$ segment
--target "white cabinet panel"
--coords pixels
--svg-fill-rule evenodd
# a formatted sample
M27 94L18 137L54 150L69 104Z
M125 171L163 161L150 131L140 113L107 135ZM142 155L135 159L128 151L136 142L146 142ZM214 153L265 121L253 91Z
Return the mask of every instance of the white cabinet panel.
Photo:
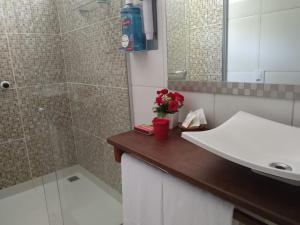
M252 72L258 70L259 45L260 31L260 20L259 16L254 16L245 18L238 19L234 19L229 21L228 32L228 71L233 72Z
M270 71L300 71L300 8L296 9L268 14L262 16L261 46L261 50L260 55L261 56L260 67L261 70Z

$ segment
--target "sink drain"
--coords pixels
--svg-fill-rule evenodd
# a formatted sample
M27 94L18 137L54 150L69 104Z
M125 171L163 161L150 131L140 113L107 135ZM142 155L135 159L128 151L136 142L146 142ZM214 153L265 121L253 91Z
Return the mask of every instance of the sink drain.
M270 163L270 167L281 170L290 171L292 171L292 167L286 164L278 162L273 162L275 163Z

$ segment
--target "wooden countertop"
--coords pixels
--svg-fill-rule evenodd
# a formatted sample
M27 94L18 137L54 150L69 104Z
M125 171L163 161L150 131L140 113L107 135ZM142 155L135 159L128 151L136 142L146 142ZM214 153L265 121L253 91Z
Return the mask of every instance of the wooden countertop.
M300 187L290 185L254 173L249 169L221 158L181 138L176 131L172 131L168 140L159 142L155 140L153 136L148 136L131 131L111 137L106 141L115 147L115 158L119 163L123 152L129 153L142 160L152 164L173 175L216 195L223 199L228 201L239 207L241 207L280 225L300 225Z

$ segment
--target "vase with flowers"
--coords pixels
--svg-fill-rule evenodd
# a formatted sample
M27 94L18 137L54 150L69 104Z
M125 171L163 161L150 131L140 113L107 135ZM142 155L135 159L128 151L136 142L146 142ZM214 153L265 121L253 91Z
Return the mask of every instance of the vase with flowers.
M153 108L153 112L157 113L157 115L156 119L166 120L170 121L168 122L169 126L169 129L172 129L177 126L178 122L178 110L183 106L184 102L184 96L177 92L170 92L170 91L166 89L162 89L162 90L157 91L157 96L155 100L155 104Z

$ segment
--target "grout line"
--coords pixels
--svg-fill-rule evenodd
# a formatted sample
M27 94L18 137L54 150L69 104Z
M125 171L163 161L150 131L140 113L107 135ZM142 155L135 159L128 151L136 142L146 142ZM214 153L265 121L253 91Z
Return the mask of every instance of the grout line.
M168 82L169 82L168 80L166 85L158 86L160 85L134 85L133 83L132 87L139 87L154 88L159 88L168 87Z
M55 34L51 33L16 33L8 32L7 35L34 35L49 36L58 36L61 34L59 33Z
M19 86L14 88L17 89L33 88L36 87L36 88L40 87L44 87L53 86L62 85L66 83L67 82L62 82L58 83L52 83L44 84L40 84L25 86Z
M18 86L14 85L10 90L20 89L31 88L48 87L60 85L69 84L82 85L98 87L111 88L118 89L122 89L127 90L128 88L129 87L124 87L112 86L104 85L92 84L76 82L64 81L65 82L55 83L40 84L25 86ZM132 86L135 87L145 87L160 88L162 87L146 86Z
M78 162L78 150L77 143L75 139L75 131L73 127L74 122L74 118L72 109L71 98L71 83L67 82L68 78L67 77L65 54L66 54L64 50L62 53L63 59L64 71L63 69L65 76L67 91L68 103L70 112L71 121L72 133L74 148L76 159L77 164ZM61 37L62 45L64 44L62 38L63 38L61 33ZM65 46L63 47L67 47L69 46Z
M57 3L57 2L56 0L53 4L55 5L56 12L57 14L59 29L59 35L62 36L62 23L61 21L63 18L62 19L60 13L59 15L59 11L58 8L59 10ZM61 2L63 10L64 16L65 19L65 12L64 1L62 0Z
M130 60L128 55L125 56L127 70L127 74L128 92L129 108L130 112L129 110L130 119L131 129L133 129L135 124L134 110L133 95L132 75L131 71L131 67Z
M260 1L260 5L259 22L259 32L258 37L259 35L258 49L258 53L257 62L258 70L261 71L261 69L264 69L260 67L262 66L261 63L261 54L262 38L262 9L263 5L262 1ZM263 79L262 79L264 84L265 84L265 80L266 76L265 75L265 71L264 74Z
M289 7L285 9L273 10L265 12L261 11L263 10L262 3L261 1L260 6L260 11L259 13L255 13L250 15L238 17L232 17L228 19L232 20L245 19L247 18L260 16L264 16L272 14L285 12L288 11L295 10L300 8L299 6L293 7Z
M90 132L75 126L73 126L74 128L75 129L80 131L81 132L85 133L87 135L93 136L93 137L98 139L103 142L106 142L106 138L105 138L98 136L94 135L96 134L90 133Z
M216 99L215 101L216 97L216 95L217 94L213 93L213 128L217 127L216 126L216 109L215 111L216 107Z
M115 89L128 90L128 87L124 88L126 87L122 87L110 86L105 85L89 84L84 83L72 82L66 82L68 83L76 85L80 85L89 86L97 87L110 88Z
M62 50L62 55L64 68L63 70L65 78L65 81L67 89L67 94L69 106L71 121L72 133L74 148L76 159L77 164L78 162L78 156L77 145L75 139L75 132L73 126L74 122L71 101L71 97L69 87L70 84L66 81L68 81L66 67L66 59L65 61L66 56L66 52L64 50L69 46L64 46L63 36L62 31L62 20L64 20L65 25L66 23L66 19L65 14L66 16L65 5L63 1L62 4L63 15L60 15L58 11L58 6L56 2L55 1L56 11L58 16L59 22L59 27L61 40Z
M14 142L23 140L26 138L24 137L22 138L17 138L15 139L11 138L6 140L2 142L0 142L0 144L5 144Z
M291 122L291 126L294 126L294 118L295 114L294 116L295 112L295 105L296 101L294 97L292 107L292 109Z
M74 32L85 29L86 28L96 25L107 22L111 20L117 19L121 19L120 18L119 16L112 16L114 17L109 17L103 20L101 20L98 22L93 23L81 26L78 27L72 30L63 32L60 34L64 35Z

